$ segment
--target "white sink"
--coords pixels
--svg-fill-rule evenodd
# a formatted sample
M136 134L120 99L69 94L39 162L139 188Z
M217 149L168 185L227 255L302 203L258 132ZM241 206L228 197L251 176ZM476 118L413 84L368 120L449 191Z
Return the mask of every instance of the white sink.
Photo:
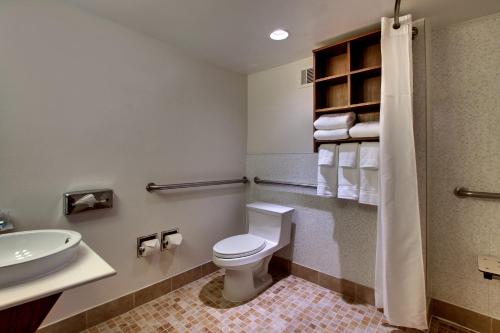
M0 287L7 285L15 284L27 280L38 277L59 269L67 263L71 262L77 255L78 251L78 246L81 240L81 235L77 232L68 230L46 229L12 233L0 236Z

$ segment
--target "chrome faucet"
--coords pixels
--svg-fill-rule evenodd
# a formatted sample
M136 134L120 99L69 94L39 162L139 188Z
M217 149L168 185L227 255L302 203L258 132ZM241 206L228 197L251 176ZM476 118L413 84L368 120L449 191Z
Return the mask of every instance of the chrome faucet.
M10 220L9 212L4 210L0 210L0 233L14 229L14 227Z
M0 221L0 233L8 231L14 229L14 225L13 227L12 223L4 221Z

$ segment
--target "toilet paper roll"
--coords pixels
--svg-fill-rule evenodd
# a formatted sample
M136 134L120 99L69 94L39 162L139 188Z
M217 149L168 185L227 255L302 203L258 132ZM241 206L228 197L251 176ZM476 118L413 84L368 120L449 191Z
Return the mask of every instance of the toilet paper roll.
M178 246L182 243L182 234L178 233L174 233L176 234L167 235L165 238L166 244L166 249L172 249Z
M153 240L148 240L141 243L141 247L143 250L141 254L142 257L149 256L155 253L160 251L160 243L159 239L151 239Z

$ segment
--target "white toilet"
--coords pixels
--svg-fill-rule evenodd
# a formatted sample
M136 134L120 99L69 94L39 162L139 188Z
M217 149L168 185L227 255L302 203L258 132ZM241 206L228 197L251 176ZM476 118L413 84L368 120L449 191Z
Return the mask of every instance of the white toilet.
M247 204L248 222L248 233L227 238L216 243L213 248L213 261L217 266L225 269L225 275L223 297L231 302L241 302L252 298L269 286L273 282L268 270L268 266L273 253L290 243L291 229L291 223L293 208L262 202Z

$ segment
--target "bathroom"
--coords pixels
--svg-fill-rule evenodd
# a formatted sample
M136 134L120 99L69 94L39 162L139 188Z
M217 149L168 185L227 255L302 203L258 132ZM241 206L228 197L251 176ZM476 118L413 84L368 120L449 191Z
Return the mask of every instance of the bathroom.
M2 0L0 10L0 332L73 333L150 332L500 332L500 269L486 264L500 257L500 178L496 169L500 162L500 55L500 2L496 0L465 1L367 0L254 1L246 0ZM345 147L356 147L358 164L364 147L376 147L378 168L352 168L356 174L370 172L377 194L361 200L360 177L354 197L339 195L340 182L338 160ZM321 139L321 121L341 120L349 124L335 131L346 138ZM350 130L362 123L377 124L377 133L357 136ZM332 169L336 184L330 187L321 171ZM333 167L321 163L333 157Z

